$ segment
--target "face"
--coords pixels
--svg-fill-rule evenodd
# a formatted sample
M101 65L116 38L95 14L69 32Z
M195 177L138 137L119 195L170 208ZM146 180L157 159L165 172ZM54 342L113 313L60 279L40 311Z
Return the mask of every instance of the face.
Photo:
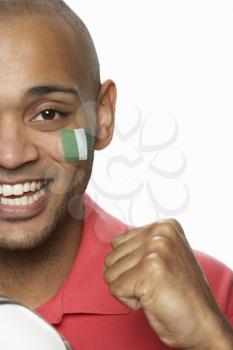
M67 209L70 199L77 195L82 195L85 190L91 173L92 161L81 161L74 165L66 163L63 156L59 141L61 130L73 128L82 128L87 127L97 131L97 137L96 148L101 149L109 143L112 135L115 94L115 87L110 81L102 85L97 102L108 101L95 110L96 120L88 118L84 112L80 94L80 88L85 82L82 73L85 68L85 61L82 54L82 44L78 45L78 41L71 29L58 19L52 20L43 16L28 16L23 19L11 18L1 22L0 35L0 181L1 188L0 219L0 248L11 249L30 249L39 245L56 232L60 225L66 225L67 221L71 219ZM62 86L68 91L60 91Z

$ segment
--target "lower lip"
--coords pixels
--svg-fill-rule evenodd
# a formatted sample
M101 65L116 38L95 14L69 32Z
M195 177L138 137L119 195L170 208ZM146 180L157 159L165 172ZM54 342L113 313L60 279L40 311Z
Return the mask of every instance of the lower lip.
M5 205L1 203L0 204L0 218L4 218L6 219L8 218L29 219L38 215L43 211L44 211L48 203L49 195L49 190L51 183L50 181L47 186L46 193L35 202L33 204L29 204L24 206L15 206Z

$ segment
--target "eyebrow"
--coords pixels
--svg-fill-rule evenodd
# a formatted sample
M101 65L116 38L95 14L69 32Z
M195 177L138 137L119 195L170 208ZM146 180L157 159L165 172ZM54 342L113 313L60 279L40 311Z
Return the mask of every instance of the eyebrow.
M40 96L56 92L61 93L71 94L79 98L80 100L80 95L78 91L76 89L68 87L61 85L57 85L51 84L53 85L37 86L33 87L29 89L25 92L24 97L29 97Z

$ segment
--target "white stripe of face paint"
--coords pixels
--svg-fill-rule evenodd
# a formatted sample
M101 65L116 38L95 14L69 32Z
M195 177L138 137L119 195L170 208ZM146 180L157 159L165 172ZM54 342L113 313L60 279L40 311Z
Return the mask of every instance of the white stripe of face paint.
M87 160L88 158L88 152L87 141L85 131L84 129L74 129L76 140L78 147L80 160Z

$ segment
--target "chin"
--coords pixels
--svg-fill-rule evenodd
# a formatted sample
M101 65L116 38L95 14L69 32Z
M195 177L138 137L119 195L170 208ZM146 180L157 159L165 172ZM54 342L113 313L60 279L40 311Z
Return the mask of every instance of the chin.
M1 237L1 234L0 237L0 250L11 251L13 252L26 251L34 250L38 248L42 248L49 240L50 239L50 235L43 232L43 234L34 232L35 233L31 232L29 233L20 235L20 233L12 234L8 234L8 237Z

